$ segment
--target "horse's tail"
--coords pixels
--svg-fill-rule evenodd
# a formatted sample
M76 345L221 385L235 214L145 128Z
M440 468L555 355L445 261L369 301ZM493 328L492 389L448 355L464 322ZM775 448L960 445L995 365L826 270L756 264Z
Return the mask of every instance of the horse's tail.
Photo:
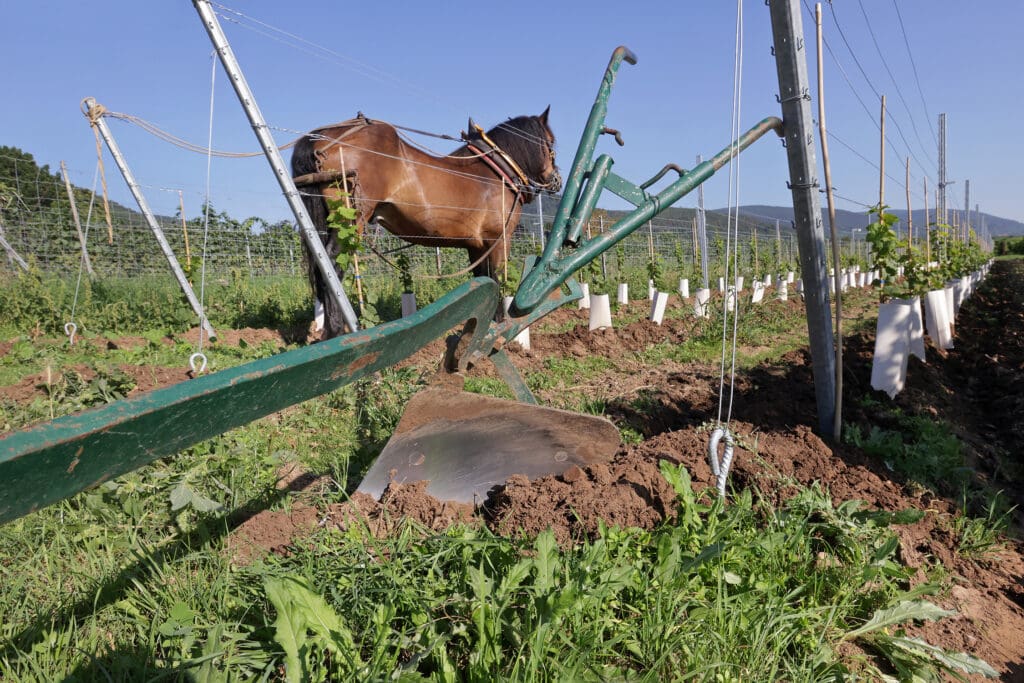
M302 239L302 244L308 279L314 295L324 306L324 338L331 338L343 333L343 319L340 308L330 293L325 280L306 241ZM318 187L311 192L302 192L301 197L306 210L332 264L340 251L334 232L327 225L328 206ZM291 161L292 175L296 177L318 171L314 142L310 135L302 137L294 147ZM338 272L339 279L343 277L343 273Z

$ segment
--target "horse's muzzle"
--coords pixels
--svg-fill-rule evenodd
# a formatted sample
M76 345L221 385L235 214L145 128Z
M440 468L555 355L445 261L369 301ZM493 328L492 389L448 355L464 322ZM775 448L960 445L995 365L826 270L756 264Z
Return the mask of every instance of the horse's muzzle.
M558 168L556 166L553 170L552 174L544 188L549 191L555 193L559 192L562 188L563 180Z

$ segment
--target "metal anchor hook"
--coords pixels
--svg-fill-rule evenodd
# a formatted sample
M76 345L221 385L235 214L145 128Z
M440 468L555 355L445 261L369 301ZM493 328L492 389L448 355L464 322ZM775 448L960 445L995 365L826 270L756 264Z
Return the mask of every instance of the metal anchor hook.
M720 497L725 497L725 487L734 452L734 437L726 427L719 427L714 430L710 436L708 448L708 457L712 471L716 478L716 484ZM718 453L719 445L724 438L725 444L723 453L720 459Z
M189 367L194 377L205 372L207 367L207 357L201 352L193 353L189 358ZM201 361L198 370L196 366L197 361Z

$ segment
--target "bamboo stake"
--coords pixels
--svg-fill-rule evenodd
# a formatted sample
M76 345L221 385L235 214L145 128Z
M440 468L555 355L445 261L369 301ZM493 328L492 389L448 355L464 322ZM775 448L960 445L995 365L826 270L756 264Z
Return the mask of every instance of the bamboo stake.
M923 180L923 187L924 209L925 214L924 218L926 238L925 252L926 254L926 263L931 263L930 236L930 226L928 202L927 203L928 194L927 179L926 176Z
M906 162L906 176L905 185L906 189L908 232L908 249L913 249L913 226L911 206L910 179L910 159L908 155Z
M692 247L693 259L695 263L698 257L697 224L697 220L696 215L694 215L691 222Z
M360 310L360 315L363 315L364 299L359 264L358 253L353 253L354 279L356 283L357 293L357 300ZM342 174L342 182L343 190L345 194L344 199L346 208L351 208L351 198L348 185L343 150L340 145L338 151Z
M838 443L841 437L843 381L842 297L840 247L836 225L836 219L826 127L824 97L821 3L817 3L815 12L817 45L818 116L826 190L830 232L834 264L836 349L835 380L835 411L833 425L833 439Z
M886 98L883 94L881 98L880 123L880 171L879 194L879 206L884 205L885 183L885 122Z
M74 224L81 247L82 257L86 270L90 277L95 277L95 275L87 249L86 240L82 231L81 225L73 190L67 174L65 162L62 160L60 163L62 176L64 180L66 190L68 195L71 212Z
M753 229L752 234L753 264L753 268L755 277L760 276L759 268L758 255L757 229L756 225Z
M182 226L187 267L191 270L191 266L190 243L187 228L187 224L183 202L183 193L179 189L179 210Z

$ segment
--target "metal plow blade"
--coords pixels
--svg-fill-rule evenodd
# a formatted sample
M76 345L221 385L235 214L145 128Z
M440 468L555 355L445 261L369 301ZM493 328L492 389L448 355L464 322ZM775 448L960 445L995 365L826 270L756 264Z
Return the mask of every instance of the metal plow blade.
M608 419L446 389L428 388L418 393L410 400L394 434L359 486L357 491L379 498L389 483L429 482L425 492L438 499L469 503L484 500L489 490L517 474L533 479L548 475L560 475L573 465L584 466L610 461L620 444L618 429Z

